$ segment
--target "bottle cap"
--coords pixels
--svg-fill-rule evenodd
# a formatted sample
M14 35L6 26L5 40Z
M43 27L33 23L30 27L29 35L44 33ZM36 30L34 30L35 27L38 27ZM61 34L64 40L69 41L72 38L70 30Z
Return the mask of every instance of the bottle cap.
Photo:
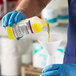
M12 33L11 27L7 26L6 28L7 34L9 39L14 39L14 37Z

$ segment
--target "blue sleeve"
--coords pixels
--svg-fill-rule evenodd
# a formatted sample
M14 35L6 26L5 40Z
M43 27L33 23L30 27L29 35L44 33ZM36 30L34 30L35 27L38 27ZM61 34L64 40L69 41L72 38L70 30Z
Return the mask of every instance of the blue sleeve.
M67 41L67 45L64 58L64 63L67 64L76 64L76 0L68 0L69 8L69 23L68 30Z
M70 5L71 0L68 0L68 4Z

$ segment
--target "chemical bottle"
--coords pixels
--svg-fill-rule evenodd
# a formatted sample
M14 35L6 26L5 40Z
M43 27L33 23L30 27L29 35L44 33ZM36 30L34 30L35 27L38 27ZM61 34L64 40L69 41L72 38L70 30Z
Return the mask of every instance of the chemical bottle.
M26 37L27 34L31 34L41 32L41 31L43 27L48 25L48 22L45 20L43 20L37 17L31 17L33 18L26 19L21 21L16 24L15 24L11 27L7 26L6 28L7 34L9 39L17 39L18 41L18 39L23 37L25 35Z
M67 24L68 22L68 16L69 18L68 13L68 0L57 0L58 6L58 22L62 24Z
M58 9L57 5L56 0L52 0L46 7L46 8L43 9L42 13L42 17L43 19L47 19L47 20L51 27L52 26L57 26L58 24L58 18L57 20L58 16Z

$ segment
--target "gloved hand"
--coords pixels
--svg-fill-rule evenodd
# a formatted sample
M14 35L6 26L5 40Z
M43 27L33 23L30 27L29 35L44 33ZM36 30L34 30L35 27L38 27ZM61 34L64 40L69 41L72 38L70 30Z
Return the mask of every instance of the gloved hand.
M24 14L15 10L15 11L10 12L5 15L2 19L2 25L6 30L7 25L8 26L12 27L14 25L12 24L17 24L19 21L24 20ZM22 38L23 37L19 37L19 38L16 39L18 40Z
M5 15L2 19L2 26L5 27L9 26L12 27L14 23L15 23L15 24L24 19L24 14L15 10L15 11L10 12Z
M50 65L44 68L41 75L39 76L76 76L76 65L74 64L54 64Z

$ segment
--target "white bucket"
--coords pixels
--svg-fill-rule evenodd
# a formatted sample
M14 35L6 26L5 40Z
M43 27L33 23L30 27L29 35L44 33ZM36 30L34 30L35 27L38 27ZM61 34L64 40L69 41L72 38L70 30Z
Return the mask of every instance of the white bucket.
M22 56L22 64L26 64L25 65L33 63L32 62L32 52L28 53L27 53L23 55Z
M20 75L21 62L21 57L17 56L5 56L7 57L3 56L1 58L1 75L4 76L16 76Z
M23 47L21 47L25 45L19 46L22 44L21 41L20 39L20 41L14 40L10 40L7 38L1 38L2 45L1 56L1 75L6 76L10 76L14 75L15 76L20 74L21 60L21 56L23 51Z

